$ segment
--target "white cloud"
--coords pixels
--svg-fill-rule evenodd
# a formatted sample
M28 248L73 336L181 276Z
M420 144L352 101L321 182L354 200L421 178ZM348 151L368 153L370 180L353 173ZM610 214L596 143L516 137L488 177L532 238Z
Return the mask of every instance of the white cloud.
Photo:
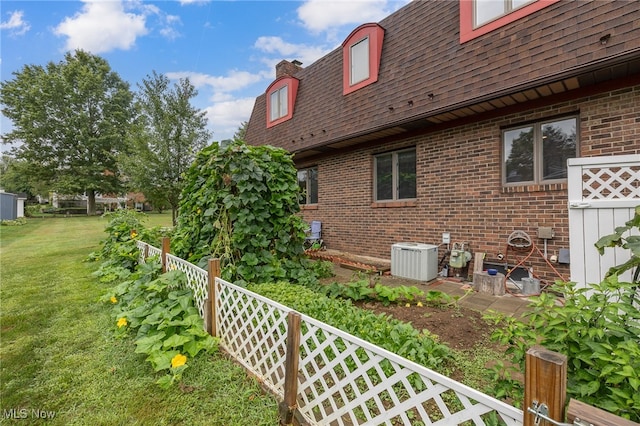
M209 107L205 108L206 114L209 121L209 127L214 131L213 140L220 141L226 139L231 139L233 135L238 129L242 122L249 120L256 99L252 97L250 98L241 98L229 101L216 103Z
M8 30L11 36L17 36L24 35L31 27L28 22L23 20L23 11L14 11L6 14L10 15L8 20L0 22L0 30Z
M146 26L146 15L125 12L122 1L101 1L85 0L81 11L72 17L68 17L53 30L56 35L69 37L66 42L65 50L83 49L96 54L110 51L116 49L129 50L134 46L137 38L148 33Z
M355 27L368 22L377 22L390 14L387 0L308 0L297 9L298 17L305 28L314 33L333 30L344 25L352 25Z
M224 76L216 76L200 73L183 71L166 73L167 77L172 80L188 78L190 82L200 93L198 97L206 99L204 103L209 106L200 109L205 111L208 121L208 128L214 132L213 139L219 141L226 139L231 139L242 122L249 120L256 97L237 97L235 92L240 92L252 85L274 77L268 72L251 73L246 71L232 70Z
M186 78L198 89L204 87L210 88L216 93L226 93L241 90L249 86L262 80L266 77L265 73L260 73L256 74L245 71L231 70L224 76L214 76L202 73L182 71L180 72L169 72L165 74L169 79L176 80Z
M297 44L285 42L282 38L274 36L262 36L257 39L254 45L256 49L269 54L276 54L276 59L263 59L263 62L271 66L283 59L287 59L291 60L296 59L304 64L309 65L328 53L331 49L324 46L311 46L303 44Z

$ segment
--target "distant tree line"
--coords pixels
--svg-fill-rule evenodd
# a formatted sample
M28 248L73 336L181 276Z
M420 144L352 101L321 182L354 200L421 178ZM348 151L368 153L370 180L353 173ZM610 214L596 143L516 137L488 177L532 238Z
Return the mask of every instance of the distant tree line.
M8 191L38 195L53 191L63 194L86 194L88 201L87 214L96 214L96 194L121 194L127 191L140 192L154 205L171 208L175 222L184 173L200 150L212 143L212 134L207 128L205 112L193 107L190 102L198 93L188 79L181 79L174 84L165 76L154 71L137 84L137 91L133 91L103 58L81 50L65 54L63 61L44 65L27 65L13 74L13 79L0 82L0 102L3 114L12 121L13 128L2 135L2 143L14 145L0 162L0 187Z

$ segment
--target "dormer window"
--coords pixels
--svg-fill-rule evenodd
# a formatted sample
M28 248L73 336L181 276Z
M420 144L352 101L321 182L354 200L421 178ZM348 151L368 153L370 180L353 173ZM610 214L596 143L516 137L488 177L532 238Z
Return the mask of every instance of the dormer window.
M384 29L375 23L371 23L362 25L352 32L343 43L343 94L348 94L377 81L378 77L380 60L384 35Z
M463 43L490 32L536 12L559 1L560 0L460 0L460 42Z
M277 79L271 84L266 91L267 99L267 128L271 127L288 120L292 118L299 81L295 78L287 75Z
M369 70L369 38L366 37L350 47L350 86L354 85L368 79L370 75Z
M287 115L288 113L288 102L287 98L288 90L288 86L285 85L279 89L273 91L270 95L270 121L274 121Z

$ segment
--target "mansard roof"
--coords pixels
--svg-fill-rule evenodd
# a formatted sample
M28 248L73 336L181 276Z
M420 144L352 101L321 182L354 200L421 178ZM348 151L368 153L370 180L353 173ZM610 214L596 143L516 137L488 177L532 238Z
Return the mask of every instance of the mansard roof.
M300 158L396 135L405 135L458 120L469 120L478 115L507 108L512 110L520 104L553 95L562 96L578 89L616 80L640 82L640 13L635 2L622 1L602 2L560 1L530 15L464 43L460 41L460 3L453 1L413 1L380 22L384 35L378 81L344 96L342 46L295 73L299 85L293 118L270 128L266 127L266 94L257 97L246 135L247 143L280 146L296 154Z

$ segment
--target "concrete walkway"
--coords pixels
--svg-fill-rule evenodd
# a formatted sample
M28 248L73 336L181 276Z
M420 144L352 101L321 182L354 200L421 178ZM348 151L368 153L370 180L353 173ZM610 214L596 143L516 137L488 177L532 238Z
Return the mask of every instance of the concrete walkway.
M503 296L497 296L479 293L473 290L469 283L465 285L464 284L450 281L443 278L438 278L422 285L418 284L416 286L420 288L425 287L429 290L436 290L454 296L460 296L459 302L461 306L478 311L483 312L493 311L502 313L512 316L519 316L528 310L528 304L529 302L527 297L518 297L513 295L507 294ZM471 290L466 289L471 288Z

